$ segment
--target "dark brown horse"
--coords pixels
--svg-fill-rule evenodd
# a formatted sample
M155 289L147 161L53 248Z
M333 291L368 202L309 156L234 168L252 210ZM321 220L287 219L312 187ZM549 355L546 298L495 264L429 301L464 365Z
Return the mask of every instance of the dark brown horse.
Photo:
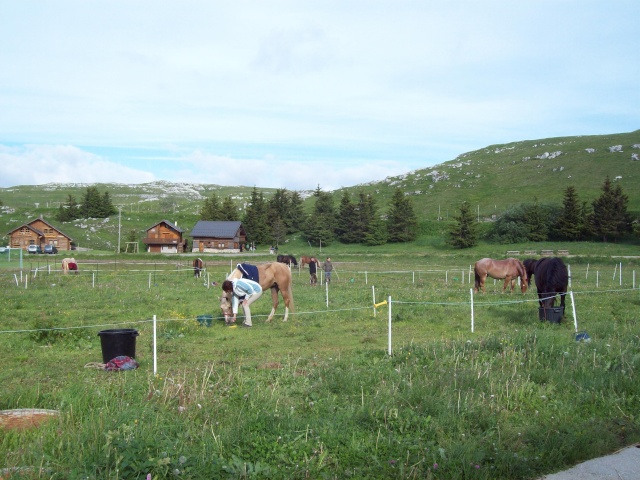
M285 264L290 266L292 265L297 266L298 264L295 257L292 255L278 255L277 258L277 262Z
M278 292L282 295L285 305L285 312L283 322L288 320L289 309L293 314L294 304L292 290L292 279L291 270L282 263L267 263L256 266L258 270L258 282L263 290L271 289L272 303L272 310L266 322L271 322L279 303ZM222 292L220 308L225 316L232 315L231 298L231 292ZM237 267L226 279L230 280L242 278L242 271Z
M565 308L565 298L568 287L568 270L562 259L555 257L547 257L539 260L528 259L524 261L528 273L535 276L535 281L540 307L547 309L554 306L556 296L560 294L560 303L561 307Z
M201 276L201 274L203 267L203 261L199 258L197 258L193 260L193 264L194 276L195 277L197 278Z
M483 258L475 263L474 269L475 277L475 289L476 293L480 288L485 294L485 281L488 276L495 279L505 279L502 291L505 292L508 285L511 284L511 293L514 289L514 284L511 282L520 276L521 282L521 290L524 295L528 286L528 280L527 273L523 264L520 260L514 258L510 258L502 260L496 260L488 258Z

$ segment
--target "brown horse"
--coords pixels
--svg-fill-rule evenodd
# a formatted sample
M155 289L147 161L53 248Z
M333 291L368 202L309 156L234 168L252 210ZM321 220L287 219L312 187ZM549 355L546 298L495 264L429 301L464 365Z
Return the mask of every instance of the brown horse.
M285 312L283 322L288 320L289 309L293 314L294 304L292 290L292 278L291 271L287 265L275 262L257 265L258 273L258 282L263 290L271 289L272 303L272 309L270 314L266 321L271 322L279 303L278 292L282 295L285 305ZM220 308L225 316L232 315L231 298L231 292L222 292ZM237 267L226 279L230 280L242 278L242 271Z
M503 260L496 260L488 258L483 258L475 263L474 267L475 279L475 287L474 289L477 293L481 287L483 293L485 293L485 281L488 276L495 279L505 279L502 291L503 293L506 291L507 285L511 284L511 293L514 289L514 283L511 281L520 276L521 282L521 290L524 295L528 286L528 279L526 269L520 260L514 258L510 258Z
M312 263L316 263L317 266L320 266L319 262L316 257L312 256L301 256L300 259L300 267L302 268L306 265L308 265Z
M197 278L201 276L201 274L203 267L203 261L199 258L197 258L193 260L193 264L194 276L195 277Z

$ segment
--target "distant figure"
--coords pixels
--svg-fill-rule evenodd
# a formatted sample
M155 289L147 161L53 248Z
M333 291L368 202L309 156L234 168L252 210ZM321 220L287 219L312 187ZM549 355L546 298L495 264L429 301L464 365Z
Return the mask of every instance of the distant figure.
M331 279L331 274L333 270L333 265L332 265L330 257L327 257L327 258L323 265L323 269L325 273L326 283L330 283Z
M310 278L310 284L313 286L317 285L317 267L319 263L317 259L315 257L311 257L311 260L309 264Z

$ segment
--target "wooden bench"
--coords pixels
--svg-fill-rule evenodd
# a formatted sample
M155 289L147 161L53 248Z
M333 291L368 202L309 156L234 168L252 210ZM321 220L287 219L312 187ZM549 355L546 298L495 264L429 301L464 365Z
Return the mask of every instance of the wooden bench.
M537 251L533 250L526 250L524 253L524 255L531 256L537 256Z
M557 252L557 256L558 255L566 256L569 255L569 251L567 250L558 250Z
M541 253L542 256L553 256L554 253L553 250L542 250Z
M518 256L520 255L520 251L507 251L506 254L509 257L514 256Z

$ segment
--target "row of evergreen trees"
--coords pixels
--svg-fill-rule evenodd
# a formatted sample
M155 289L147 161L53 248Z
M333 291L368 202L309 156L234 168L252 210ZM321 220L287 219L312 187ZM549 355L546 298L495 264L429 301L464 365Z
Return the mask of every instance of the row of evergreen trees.
M562 206L538 203L537 199L531 204L522 204L508 211L497 220L487 234L487 240L499 243L513 243L538 242L551 240L572 241L598 239L604 242L616 241L633 230L632 218L627 209L628 196L624 194L620 185L613 185L608 176L603 183L601 195L590 203L580 201L575 187L569 186L564 192ZM477 224L468 204L464 202L450 231L448 240L451 245L460 248L466 248L476 245L478 241ZM640 237L640 229L635 231Z
M81 218L106 218L118 212L113 204L108 191L101 194L97 187L93 186L87 188L79 203L74 196L69 194L65 203L61 204L55 217L58 221L65 222Z
M343 243L361 243L367 245L380 245L389 242L404 242L414 240L418 232L418 223L411 201L398 188L394 193L386 217L382 217L373 196L360 191L355 202L345 190L337 209L330 193L323 192L318 185L313 194L315 201L311 213L305 213L303 200L298 192L289 192L285 189L278 189L268 200L254 187L245 212L242 218L231 197L221 200L215 193L204 201L200 214L201 220L242 220L247 236L248 242L261 245L270 244L277 245L285 241L287 235L300 231L304 240L315 246L326 246L337 240Z

